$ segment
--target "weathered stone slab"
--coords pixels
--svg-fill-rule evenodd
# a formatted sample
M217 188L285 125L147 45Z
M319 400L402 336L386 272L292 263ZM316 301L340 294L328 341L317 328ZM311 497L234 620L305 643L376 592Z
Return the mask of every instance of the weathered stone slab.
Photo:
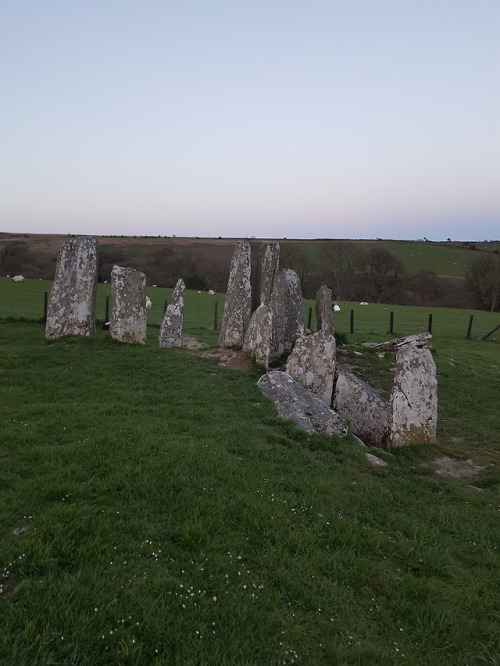
M185 285L183 280L179 279L176 284L170 301L167 306L160 328L158 343L161 348L180 347L182 342L182 333L185 293Z
M286 370L297 382L314 393L329 407L331 406L335 369L335 339L333 335L322 330L311 335L299 337L296 341L293 349L287 361Z
M389 424L389 435L388 442L390 446L401 446L431 443L436 440L437 416L437 389L436 366L429 349L419 347L415 344L406 344L397 349L394 383L390 399Z
M268 305L270 301L275 278L279 270L280 246L278 242L274 242L270 243L266 243L262 250L260 272L260 303L263 304Z
M400 348L400 347L411 344L420 347L424 346L432 337L431 333L425 332L423 333L416 334L380 343L363 343L363 346L375 348L380 351L386 351Z
M285 280L283 271L279 271L275 276L269 307L272 313L272 327L269 358L269 362L276 362L281 357L285 350L285 338L287 322L286 313L286 291Z
M95 334L95 306L97 279L97 246L95 237L87 236L77 236L63 243L58 255L54 281L48 302L45 335L46 339L53 339L68 335L91 337Z
M251 273L251 252L249 243L245 241L238 241L232 260L225 302L219 339L219 347L243 347L245 335L251 317L251 285L250 281Z
M356 435L367 445L376 446L383 444L387 438L389 418L389 405L381 399L374 389L351 373L338 370L333 402L334 409L340 416L351 423L352 432Z
M283 276L285 287L285 307L286 319L284 345L286 351L291 351L297 339L305 334L305 326L303 297L301 289L300 279L297 273L290 269L284 269L280 272Z
M254 311L247 330L243 347L243 351L249 352L254 358L257 363L267 369L269 367L273 324L273 316L271 308L268 305L262 304Z
M332 291L323 283L318 290L316 296L316 308L317 330L320 331L324 331L328 334L333 334L332 307Z
M299 428L307 432L338 436L345 436L347 432L347 424L340 416L326 406L322 400L296 382L287 372L277 371L271 371L259 378L258 385L265 396L272 400L277 410L277 414L280 418L293 420Z
M145 287L146 279L145 274L130 267L122 267L115 265L111 273L111 301L112 305L110 325L110 333L112 338L125 343L135 343L146 344L146 302Z

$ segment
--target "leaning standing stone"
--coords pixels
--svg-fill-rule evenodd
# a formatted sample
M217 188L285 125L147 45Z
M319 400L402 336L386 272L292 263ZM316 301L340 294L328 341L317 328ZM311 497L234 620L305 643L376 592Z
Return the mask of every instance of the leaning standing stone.
M300 279L297 273L290 269L284 269L281 271L285 284L285 299L286 319L285 338L284 343L286 351L291 351L298 337L304 335L305 331L305 326L303 296L301 289Z
M146 302L145 287L146 279L145 274L130 267L122 267L114 265L111 274L111 292L112 310L110 324L110 333L112 338L125 343L135 343L146 344Z
M260 278L260 303L263 304L268 305L270 301L275 277L279 269L280 246L278 242L273 242L265 244L265 245L262 251L261 259Z
M283 271L278 271L273 282L273 291L270 299L269 308L272 313L272 326L269 359L271 363L279 360L285 350L285 340L287 323L286 300L286 285Z
M293 350L287 360L286 371L300 384L314 393L329 407L331 406L335 371L335 337L323 330L308 336L301 336L296 340Z
M243 347L245 335L249 323L251 312L251 265L250 261L251 257L250 245L245 241L238 241L232 260L225 302L219 339L219 347Z
M329 334L333 334L332 311L332 291L324 284L320 286L316 295L316 308L317 330L320 331L322 330Z
M59 252L54 280L48 303L45 335L46 339L53 339L68 335L91 337L95 334L95 308L97 277L97 247L95 237L87 236L79 236L66 241L62 246Z
M435 443L437 423L437 389L436 366L429 349L425 347L419 347L415 344L407 344L397 349L394 383L390 398L389 417L389 437L388 442L390 446L403 446L415 444Z
M160 328L159 339L159 346L164 348L171 347L181 347L183 318L184 305L185 285L182 279L178 279L170 301L166 308L163 320Z
M364 444L371 446L383 446L386 441L388 429L389 407L387 403L381 399L377 392L370 386L351 373L344 371L338 371L337 376L333 405L334 410L351 424L352 432L360 438Z

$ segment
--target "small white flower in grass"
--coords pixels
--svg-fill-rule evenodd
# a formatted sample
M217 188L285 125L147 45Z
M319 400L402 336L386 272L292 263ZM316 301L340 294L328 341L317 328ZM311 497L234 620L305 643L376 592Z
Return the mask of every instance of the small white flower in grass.
M215 602L217 601L217 597L215 596L211 599Z

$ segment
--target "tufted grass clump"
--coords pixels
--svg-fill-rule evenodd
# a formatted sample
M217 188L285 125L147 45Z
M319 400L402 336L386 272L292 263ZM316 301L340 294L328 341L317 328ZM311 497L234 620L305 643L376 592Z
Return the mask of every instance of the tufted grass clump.
M378 453L389 465L384 468L371 467L362 448L354 441L307 435L279 419L256 385L259 369L243 373L218 366L217 361L183 349L158 349L153 338L144 346L119 344L100 331L93 341L68 338L46 343L40 323L0 323L1 436L0 449L0 664L213 664L491 664L497 656L498 554L497 473L498 409L485 409L484 418L472 413L479 403L498 406L498 378L493 345L475 346L470 360L451 345L435 349L441 381L439 442L434 446ZM474 480L435 476L431 461L443 454L473 458L486 469ZM376 378L376 356L370 356L367 373Z

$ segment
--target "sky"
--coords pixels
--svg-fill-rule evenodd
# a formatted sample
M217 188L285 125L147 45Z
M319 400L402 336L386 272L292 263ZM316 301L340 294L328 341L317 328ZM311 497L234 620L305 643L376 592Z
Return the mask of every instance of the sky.
M0 0L0 230L7 232L274 238L365 238L482 240L500 238L500 3L496 0L256 0Z

